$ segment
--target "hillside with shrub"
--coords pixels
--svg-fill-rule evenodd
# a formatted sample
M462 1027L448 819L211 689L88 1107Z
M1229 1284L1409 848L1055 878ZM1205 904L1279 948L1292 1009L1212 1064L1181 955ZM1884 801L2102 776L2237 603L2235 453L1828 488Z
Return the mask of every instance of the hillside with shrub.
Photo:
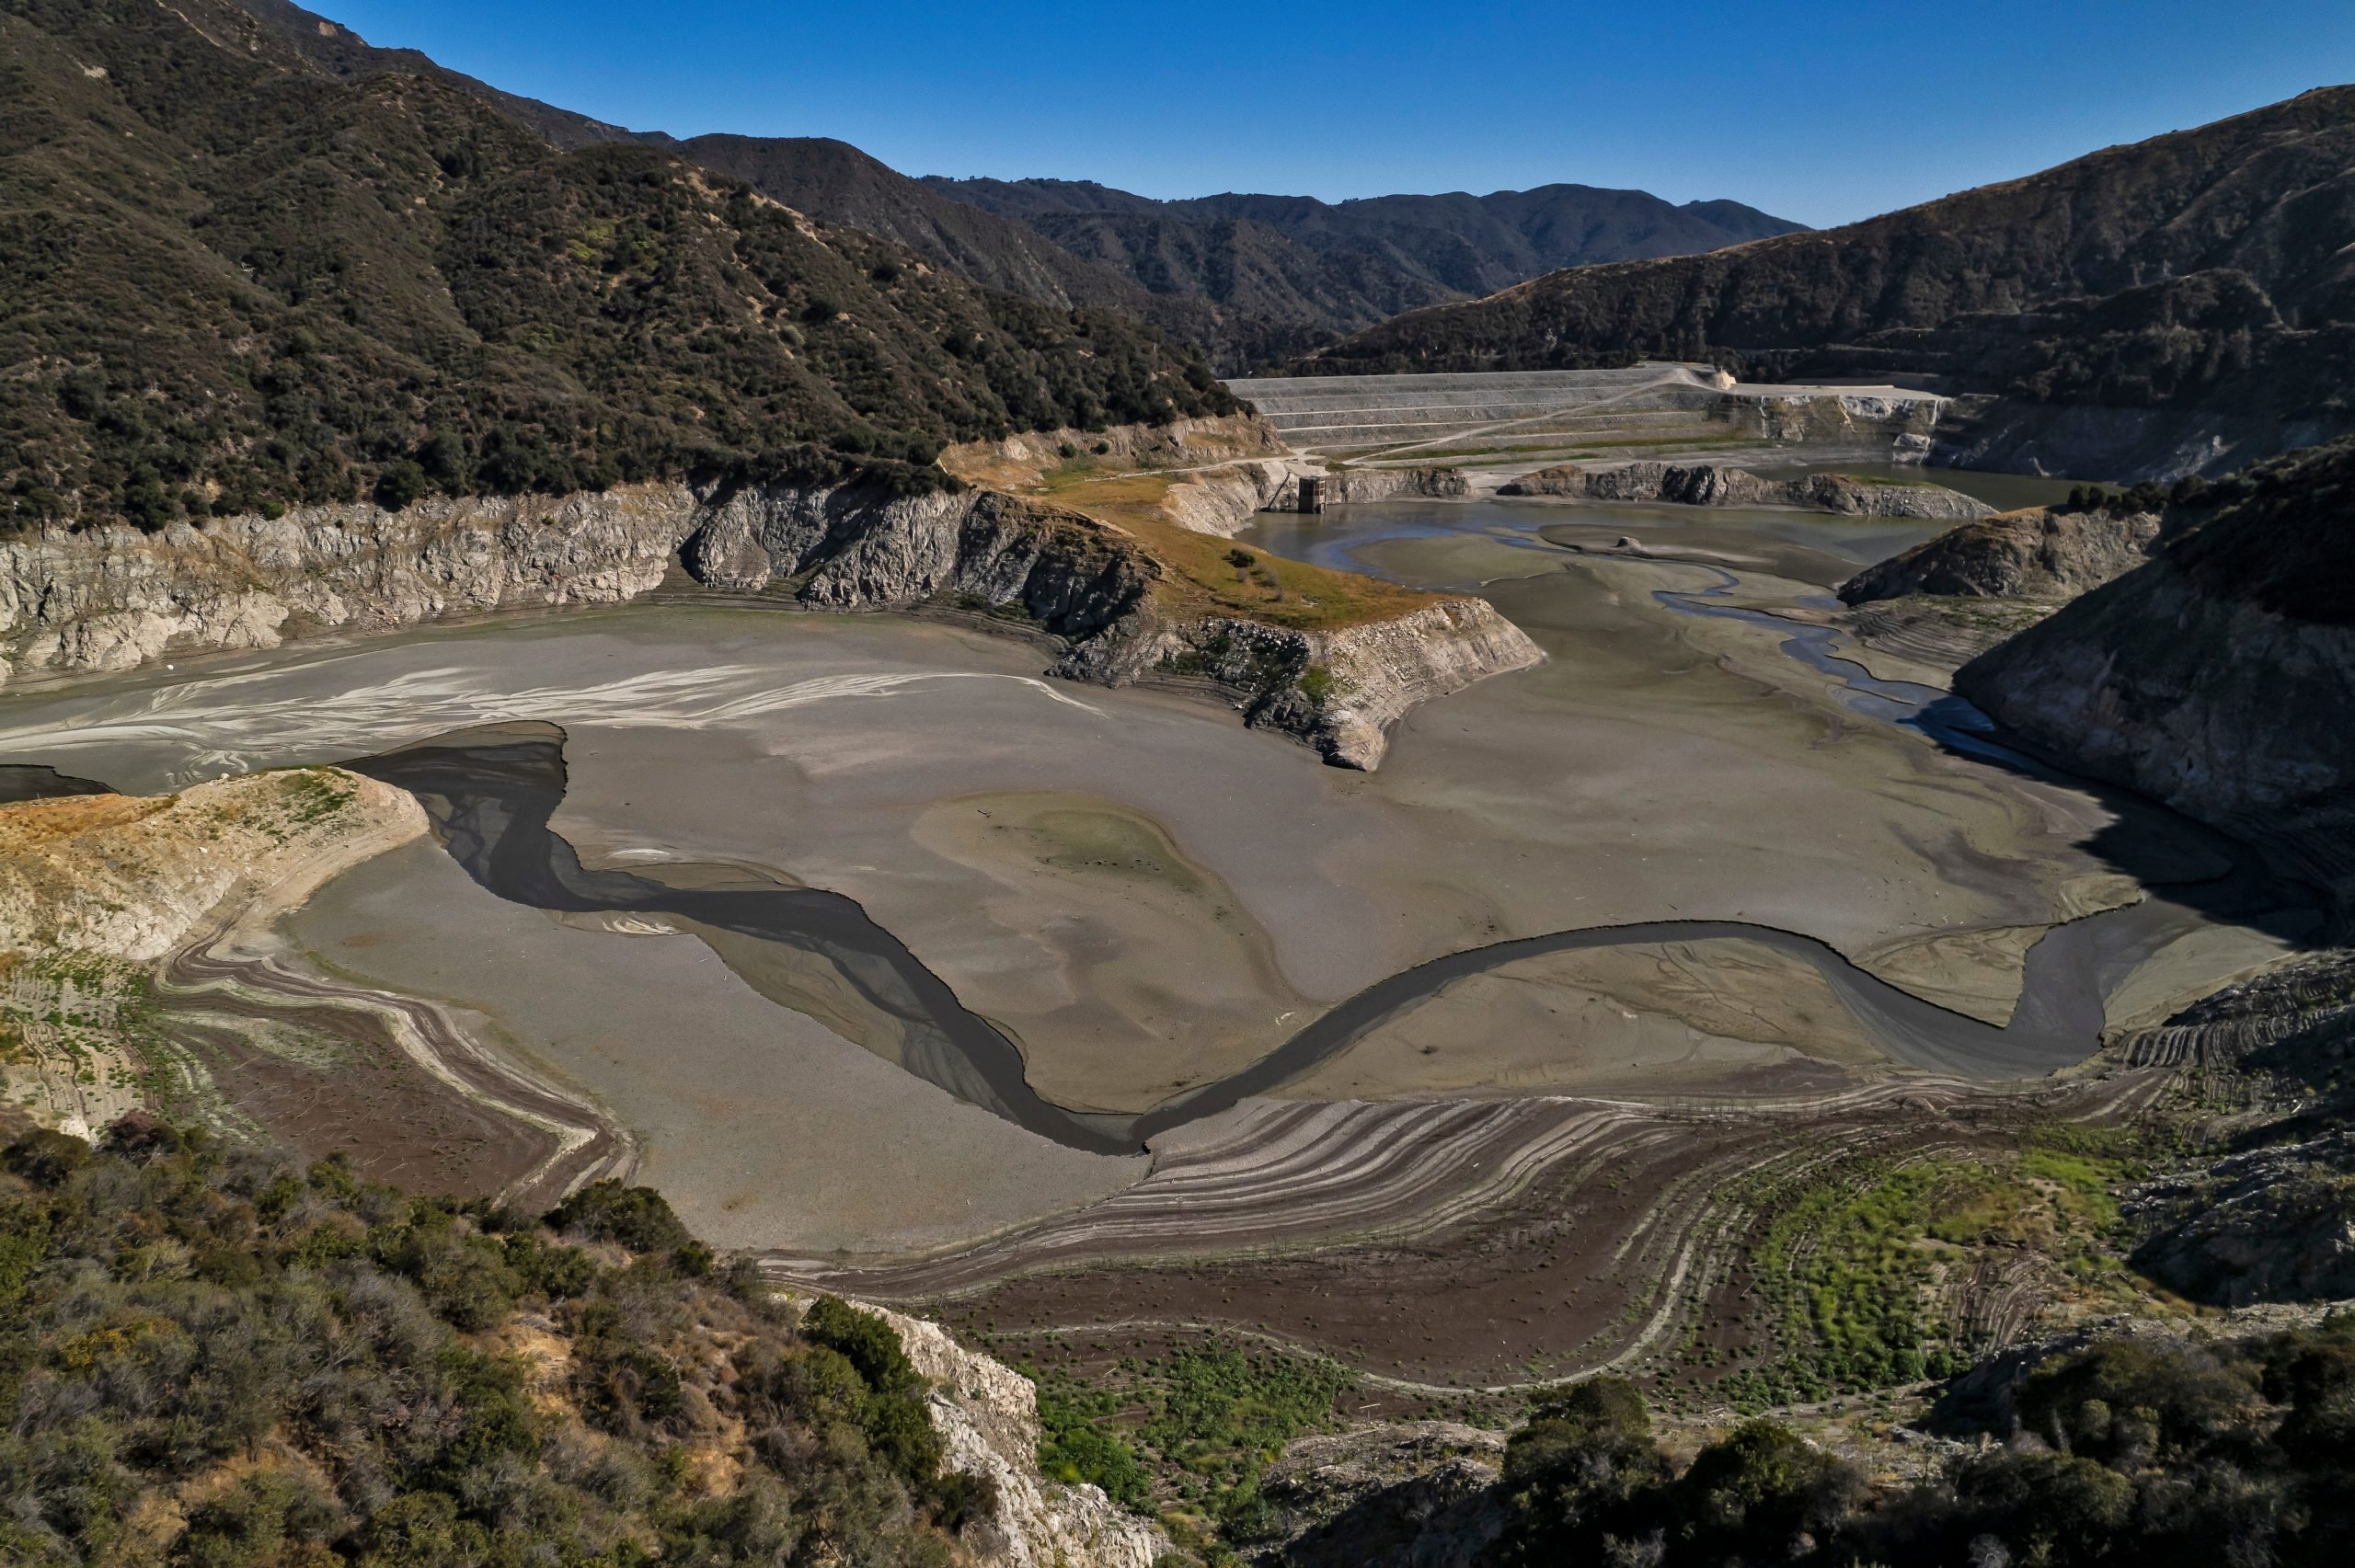
M1114 307L1204 351L1226 373L1270 366L1404 309L1484 293L1563 265L1696 252L1795 227L1731 200L1670 203L1645 192L1565 185L1489 194L1401 195L1328 204L1311 198L1234 194L1164 202L1083 181L913 178L833 138L698 134L684 142L661 132L638 132L514 94L441 66L415 50L373 47L348 29L284 0L236 0L252 19L246 33L263 49L346 82L390 73L429 76L489 105L552 146L568 149L620 142L668 148L826 223L855 227L909 246L933 264L969 280L1063 307Z
M448 1564L949 1563L959 1527L990 1505L985 1482L945 1470L919 1379L884 1320L825 1299L798 1312L715 1261L651 1191L601 1182L543 1218L404 1194L358 1178L339 1160L303 1163L134 1118L117 1126L100 1149L40 1130L8 1146L0 1180L0 1401L13 1414L0 1443L0 1560L16 1564L170 1564L199 1568L442 1568Z
M1202 298L1238 315L1293 324L1320 335L1350 332L1410 309L1488 293L1558 268L1705 252L1800 227L1730 200L1671 203L1647 192L1557 183L1527 190L1372 197L1328 203L1312 197L1238 193L1164 201L1085 181L932 177L928 189L1024 224L1072 253L1130 277L1155 295Z
M942 482L926 465L942 445L1031 429L1158 421L1235 407L1198 357L1109 309L1063 309L975 287L867 233L824 227L657 147L618 143L561 153L447 81L387 72L343 83L261 41L251 17L222 0L168 9L134 0L5 0L0 26L0 489L8 527L126 518L141 526L371 496L394 506L422 494L561 492L643 479L875 471L917 486Z
M2033 404L2109 409L2196 411L2274 426L2275 452L2347 429L2355 352L2355 267L2344 246L2355 225L2355 87L2329 87L2210 125L2099 152L2029 177L1978 189L1841 228L1770 238L1699 257L1581 268L1550 274L1475 303L1438 306L1377 326L1310 359L1304 369L1328 373L1555 369L1622 364L1645 357L1717 361L1756 380L1903 377Z

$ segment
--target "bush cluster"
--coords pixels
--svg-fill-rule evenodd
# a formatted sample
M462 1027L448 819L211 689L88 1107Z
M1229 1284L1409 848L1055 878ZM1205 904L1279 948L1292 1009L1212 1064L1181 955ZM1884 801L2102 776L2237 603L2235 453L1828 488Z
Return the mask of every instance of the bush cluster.
M1640 1395L1631 1385L1603 1377L1539 1402L1508 1447L1504 1475L1514 1520L1499 1556L1508 1562L1786 1563L1978 1568L1997 1564L2265 1562L2292 1567L2347 1562L2355 1549L2355 1320L2343 1317L2311 1328L2218 1345L2112 1340L2048 1360L2027 1374L2011 1400L2016 1430L1912 1486L1875 1487L1855 1465L1810 1445L1776 1422L1754 1419L1702 1450L1680 1474L1652 1437Z
M0 1183L0 1400L14 1415L0 1439L0 1562L29 1564L169 1564L192 1568L597 1568L741 1562L948 1563L951 1531L992 1505L984 1482L944 1473L917 1380L888 1324L840 1302L820 1301L801 1322L745 1276L718 1268L655 1193L601 1182L538 1221L486 1204L417 1197L358 1177L340 1159L302 1163L131 1118L97 1150L56 1133L32 1132L6 1148Z

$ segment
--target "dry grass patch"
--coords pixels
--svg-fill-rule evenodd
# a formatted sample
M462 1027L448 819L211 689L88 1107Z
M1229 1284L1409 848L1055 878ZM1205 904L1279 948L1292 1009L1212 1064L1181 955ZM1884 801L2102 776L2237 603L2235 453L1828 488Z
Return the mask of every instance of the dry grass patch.
M1304 631L1330 630L1396 618L1440 601L1441 597L1356 574L1338 572L1255 552L1228 539L1187 529L1170 520L1162 509L1163 498L1181 476L1132 472L1104 476L1074 466L1046 475L1040 493L1127 533L1166 569L1157 587L1165 610L1181 616L1223 615ZM1232 558L1238 550L1251 560L1245 566Z

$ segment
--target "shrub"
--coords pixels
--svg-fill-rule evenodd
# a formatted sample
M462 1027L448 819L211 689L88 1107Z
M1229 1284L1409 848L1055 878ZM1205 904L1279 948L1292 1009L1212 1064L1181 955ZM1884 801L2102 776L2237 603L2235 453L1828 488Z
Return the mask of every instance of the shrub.
M380 474L374 488L374 500L387 512L399 512L424 496L429 488L428 476L423 467L417 462L404 459L387 465Z
M82 1139L45 1128L34 1128L10 1144L0 1157L8 1170L42 1186L56 1186L88 1162L92 1150Z
M821 1297L808 1309L800 1324L803 1334L813 1343L833 1349L846 1358L870 1390L880 1395L914 1394L925 1383L908 1358L899 1335L882 1317L853 1307L834 1297Z
M661 1253L680 1248L694 1239L665 1200L654 1188L626 1185L608 1178L585 1185L547 1214L546 1222L552 1230L614 1243L637 1253Z

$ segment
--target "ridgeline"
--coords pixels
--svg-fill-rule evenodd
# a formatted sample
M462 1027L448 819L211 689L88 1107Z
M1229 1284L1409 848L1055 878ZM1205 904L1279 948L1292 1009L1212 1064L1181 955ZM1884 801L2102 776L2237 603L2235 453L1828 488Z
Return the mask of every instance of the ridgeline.
M946 482L929 464L941 446L1025 430L1167 421L1235 407L1197 355L1110 309L1062 309L971 285L873 235L823 226L659 147L620 142L561 153L451 80L388 72L341 82L226 0L161 8L139 0L6 0L0 6L0 267L9 303L0 331L0 521L12 528L126 519L141 526L373 497L394 509L423 494L563 493L645 479L877 474L914 488Z
M1433 307L1373 327L1305 361L1303 372L1330 373L1557 369L1625 364L1642 358L1714 361L1762 380L1899 379L1956 392L1996 395L2016 406L2079 411L2074 422L2008 409L1960 438L1977 466L2021 467L2040 444L2050 470L2107 478L2221 470L2348 430L2355 344L2355 284L2343 246L2355 227L2355 87L2329 87L2207 126L2102 151L2026 178L1982 188L1841 228L1771 238L1704 256L1583 268L1551 274L1475 303ZM2066 464L2108 457L2108 471Z

